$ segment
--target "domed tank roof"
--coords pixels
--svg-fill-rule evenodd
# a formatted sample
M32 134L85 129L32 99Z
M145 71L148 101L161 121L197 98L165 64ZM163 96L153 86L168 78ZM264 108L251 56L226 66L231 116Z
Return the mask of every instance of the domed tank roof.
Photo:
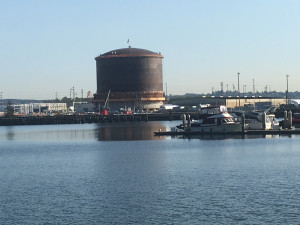
M163 55L159 54L161 53L156 53L148 50L136 48L132 48L131 47L127 48L124 48L110 51L103 54L95 58L96 60L100 58L105 58L122 57L156 57L163 58Z

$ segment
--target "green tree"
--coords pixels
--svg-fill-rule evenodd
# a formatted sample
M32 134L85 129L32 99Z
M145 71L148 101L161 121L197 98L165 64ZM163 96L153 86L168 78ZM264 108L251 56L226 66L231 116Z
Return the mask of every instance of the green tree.
M62 103L66 103L67 105L67 107L69 107L73 105L73 103L72 99L65 97L64 97L59 101Z
M12 118L14 115L14 109L11 102L9 101L8 100L7 107L5 113L5 117L10 118Z

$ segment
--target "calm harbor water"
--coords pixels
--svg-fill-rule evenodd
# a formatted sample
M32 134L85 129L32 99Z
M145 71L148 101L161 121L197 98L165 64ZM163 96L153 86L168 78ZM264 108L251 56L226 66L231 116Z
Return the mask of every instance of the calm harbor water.
M225 137L197 136L189 138L177 137L154 137L152 132L169 128L180 122L161 122L100 124L0 127L0 224L300 224L300 136L281 136Z

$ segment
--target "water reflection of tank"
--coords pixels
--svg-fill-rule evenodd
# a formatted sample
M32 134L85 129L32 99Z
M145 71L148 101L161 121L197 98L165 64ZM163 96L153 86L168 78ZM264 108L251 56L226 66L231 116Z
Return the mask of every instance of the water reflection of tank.
M98 126L98 141L125 140L161 140L166 138L162 136L154 136L153 133L159 130L164 130L165 132L166 128L162 123L155 121L151 121L153 122L143 123L120 123L112 125L110 123L102 124Z
M109 99L109 107L111 108L118 109L125 106L138 109L156 109L160 107L165 99L163 91L163 85L162 62L163 57L160 53L156 53L147 50L129 47L127 48L110 51L95 58L97 67L97 92L94 96L94 101L102 106L105 102L110 90Z

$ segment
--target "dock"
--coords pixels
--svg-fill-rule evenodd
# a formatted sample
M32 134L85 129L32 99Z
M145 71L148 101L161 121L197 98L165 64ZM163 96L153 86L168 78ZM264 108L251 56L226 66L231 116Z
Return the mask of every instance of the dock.
M300 134L300 128L295 128L291 129L273 130L248 130L241 132L243 131L229 132L216 132L212 131L208 132L195 132L177 131L162 131L154 132L154 135L157 136L178 136L201 135L285 135Z

